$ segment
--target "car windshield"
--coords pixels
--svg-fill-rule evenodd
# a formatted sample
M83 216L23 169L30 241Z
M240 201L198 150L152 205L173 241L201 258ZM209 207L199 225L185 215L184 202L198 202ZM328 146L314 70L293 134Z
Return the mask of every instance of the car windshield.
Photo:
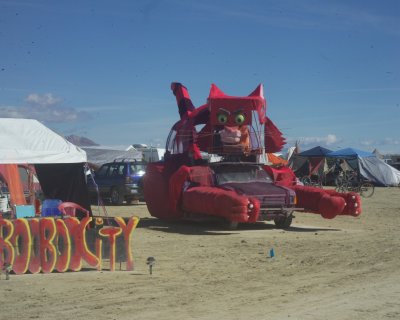
M272 180L268 173L261 168L257 166L246 166L241 165L237 166L222 166L215 168L215 172L216 180L217 184L220 185L228 183L255 182L265 182L272 183Z
M131 164L131 172L134 173L141 174L139 173L144 173L146 168L145 164Z

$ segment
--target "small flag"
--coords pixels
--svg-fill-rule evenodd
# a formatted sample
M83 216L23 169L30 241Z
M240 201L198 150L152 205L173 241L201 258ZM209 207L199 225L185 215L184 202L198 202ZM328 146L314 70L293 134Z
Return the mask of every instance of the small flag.
M272 258L275 256L274 250L275 249L271 248L269 253L269 257Z

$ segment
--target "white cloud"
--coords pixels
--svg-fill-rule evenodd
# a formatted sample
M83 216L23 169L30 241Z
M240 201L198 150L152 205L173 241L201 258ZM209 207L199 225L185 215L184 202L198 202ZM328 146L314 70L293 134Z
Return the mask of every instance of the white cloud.
M62 100L53 96L51 93L47 93L42 95L35 93L31 93L33 94L29 94L25 100L27 102L35 106L39 106L44 108L54 106L60 103Z
M363 146L366 146L367 147L376 145L378 143L374 140L364 140L359 143Z
M379 140L364 140L360 142L361 145L366 146L399 146L400 144L400 139L398 138L391 138L387 137Z
M340 148L339 144L343 144L343 139L339 138L334 134L328 134L328 135L320 137L288 137L286 147L293 146L298 142L301 150L306 150L314 147L319 146L325 147L329 149L333 149Z
M341 141L333 134L328 134L327 136L323 137L301 137L296 140L300 140L300 143L306 145L321 144L329 146L337 143Z
M330 134L329 133L325 139L326 139L326 144L329 145L334 144L338 142L338 140L336 136L337 135Z
M400 145L400 139L398 138L386 138L382 140L381 143L385 145Z
M0 106L0 117L11 118L24 118L35 119L42 122L49 123L60 123L71 122L90 119L90 114L85 111L80 111L70 107L64 107L61 105L62 99L55 97L52 93L47 93L42 95L35 93L31 93L23 100L29 105L25 106Z

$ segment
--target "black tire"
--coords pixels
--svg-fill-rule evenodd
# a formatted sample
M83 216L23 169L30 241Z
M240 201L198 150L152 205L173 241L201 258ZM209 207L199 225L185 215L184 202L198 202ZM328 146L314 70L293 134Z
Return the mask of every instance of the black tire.
M119 188L113 187L111 191L111 203L114 205L121 205L123 202L123 197L121 193L118 189Z
M138 205L140 200L141 199L135 198L128 198L127 200L126 198L126 203L127 205L131 205L133 204Z
M223 223L223 227L228 230L236 230L238 227L239 223L235 221L224 220Z
M274 219L275 226L280 229L285 229L289 228L292 222L294 216L290 215L286 217L283 217L281 216Z
M138 191L139 195L143 196L144 192L144 177L143 177L138 181L137 185L138 183Z
M373 184L368 182L365 182L361 184L360 189L360 195L363 197L371 197L374 193L374 186Z

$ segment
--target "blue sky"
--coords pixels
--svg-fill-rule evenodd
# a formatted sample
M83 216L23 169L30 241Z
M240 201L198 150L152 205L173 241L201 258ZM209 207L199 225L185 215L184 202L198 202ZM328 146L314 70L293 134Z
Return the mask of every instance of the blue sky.
M370 151L375 148L384 153L400 153L400 0L327 1L263 0L195 1L190 0L140 1L82 1L0 0L0 117L36 118L62 135L76 134L87 137L102 145L127 146L136 142L164 146L169 129L178 118L176 103L170 88L170 82L179 81L187 87L195 106L205 104L212 82L228 95L241 96L249 94L259 83L263 84L268 107L266 112L284 134L290 148L297 139L303 151L318 144L334 150L348 146Z

